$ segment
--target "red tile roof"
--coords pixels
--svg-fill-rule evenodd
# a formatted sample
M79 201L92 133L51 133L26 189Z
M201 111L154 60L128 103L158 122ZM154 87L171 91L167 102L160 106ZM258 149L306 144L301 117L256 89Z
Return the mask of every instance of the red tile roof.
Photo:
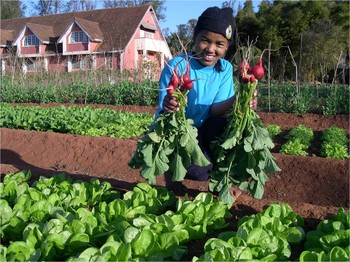
M6 30L13 30L13 37L16 38L27 22L31 27L39 36L45 38L58 39L65 31L72 22L74 18L90 36L103 40L98 51L102 51L119 50L124 49L132 37L135 31L140 24L147 11L152 6L146 5L140 6L121 8L97 9L96 10L76 12L44 16L29 17L1 20L0 23L1 32L0 39L1 43L8 41L9 34Z

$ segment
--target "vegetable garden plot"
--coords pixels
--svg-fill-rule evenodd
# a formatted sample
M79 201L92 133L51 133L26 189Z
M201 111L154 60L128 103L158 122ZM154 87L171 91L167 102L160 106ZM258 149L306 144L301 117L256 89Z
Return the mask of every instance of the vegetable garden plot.
M63 173L50 178L42 176L30 184L31 173L27 171L6 174L0 185L0 232L2 239L0 246L0 261L32 261L43 260L76 261L86 260L113 261L148 261L181 260L185 254L193 261L253 260L286 261L290 259L298 258L299 254L295 252L292 258L293 248L300 248L302 261L312 261L317 257L325 261L345 261L349 259L350 214L341 207L331 218L322 220L314 230L305 230L304 218L294 212L290 205L285 203L272 203L256 214L246 215L238 219L237 229L228 229L232 215L227 204L217 199L210 193L201 192L192 199L187 196L183 198L175 197L174 193L162 187L153 187L146 183L138 183L133 189L122 194L113 188L110 183L93 178L88 181L74 180ZM191 252L191 241L204 240L203 250L199 258Z
M89 179L94 176L111 182L113 186L126 190L132 189L138 182L143 181L139 174L138 170L133 170L127 166L136 146L136 139L117 139L105 137L93 137L21 130L12 130L4 128L1 131L1 173L5 174L10 171L31 169L33 174L49 176L63 172L79 179ZM231 227L235 228L238 219L246 215L253 214L260 211L271 202L278 201L289 203L295 212L303 216L307 228L314 228L319 221L337 212L338 207L349 208L349 160L328 159L317 157L310 157L292 156L275 153L277 163L283 171L272 175L266 185L264 196L261 200L256 200L246 193L236 200L232 209L234 216L231 220ZM299 115L258 112L264 124L278 124L287 130L302 123L310 126L315 130L321 131L330 126L336 125L347 130L349 123L348 116L341 116ZM209 188L207 183L188 180L183 180L183 187L174 189L175 194L181 196L187 193L191 196L195 196L201 191L205 191ZM197 242L193 243L193 255L199 256L204 243ZM143 110L153 113L154 108L136 108L137 112L144 112ZM186 256L184 260L192 259Z

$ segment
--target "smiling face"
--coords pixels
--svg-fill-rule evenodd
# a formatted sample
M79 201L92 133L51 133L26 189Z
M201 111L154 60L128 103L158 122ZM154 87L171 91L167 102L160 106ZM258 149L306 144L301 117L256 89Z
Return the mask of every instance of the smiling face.
M211 66L215 65L218 60L224 56L228 48L229 44L228 40L224 36L220 34L204 30L201 30L195 38L195 49L196 55L198 59L197 61L201 63L204 66Z

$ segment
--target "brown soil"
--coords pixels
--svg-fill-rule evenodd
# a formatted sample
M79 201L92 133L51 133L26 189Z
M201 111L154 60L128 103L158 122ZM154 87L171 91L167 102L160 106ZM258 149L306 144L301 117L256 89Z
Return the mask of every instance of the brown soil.
M1 128L1 174L23 170L31 170L34 179L41 175L49 176L63 172L75 178L86 179L94 177L111 182L115 188L123 190L130 190L139 182L146 182L139 174L139 170L133 170L127 165L136 148L137 139L118 139L106 137L92 137L44 132L6 129L8 128ZM235 230L237 221L240 217L262 211L267 205L273 202L288 203L296 213L304 217L305 221L305 230L313 229L322 220L329 218L336 213L339 207L349 208L349 160L342 160L322 158L311 152L309 157L282 155L276 149L273 153L277 164L283 170L270 175L270 179L265 188L264 198L260 200L252 198L249 194L244 193L237 199L232 208L233 217L230 229ZM285 130L293 128L300 124L310 127L315 131L321 131L328 127L333 126L349 129L349 117L345 115L329 116L310 114L298 115L279 113L272 113L258 112L264 124L278 124ZM176 195L180 197L187 193L192 197L203 191L208 191L208 182L199 182L185 179L180 187L173 189ZM199 256L203 251L204 240L193 242L184 260L191 260L194 255ZM154 113L155 108L130 106L122 107L107 106L116 110L122 110ZM293 247L293 259L298 257L300 247ZM164 185L160 178L157 185Z

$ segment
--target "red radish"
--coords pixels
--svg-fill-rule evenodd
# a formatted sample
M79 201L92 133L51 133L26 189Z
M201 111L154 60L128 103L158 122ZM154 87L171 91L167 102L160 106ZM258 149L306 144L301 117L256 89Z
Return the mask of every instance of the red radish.
M171 89L167 89L167 94L169 95L173 95L174 93L174 89L170 88Z
M174 92L174 87L170 82L167 89L167 94L170 95L172 95Z
M250 66L248 62L249 61L243 60L241 63L240 68L240 72L243 73L245 72L246 74L250 68Z
M250 83L254 83L256 79L255 78L254 74L253 74L251 75L250 76L250 80L249 78Z
M191 81L190 76L186 73L182 76L182 80L184 84L185 83Z
M188 90L192 88L193 86L193 81L191 80L186 82L182 85L182 86Z
M243 60L240 65L239 77L239 81L243 83L248 83L250 79L250 75L248 73L249 69L250 71L250 66L247 60Z
M182 77L182 85L183 89L187 89L188 90L192 88L193 86L193 82L190 77L188 73L185 73Z
M177 88L179 86L180 82L180 77L178 76L178 72L176 68L175 68L169 84L170 84L174 87L172 88Z
M262 65L262 56L260 56L258 64L251 69L251 73L255 76L255 78L260 80L264 75L264 69Z
M248 76L244 76L240 75L239 80L240 82L244 83L248 83L250 79L249 80Z

